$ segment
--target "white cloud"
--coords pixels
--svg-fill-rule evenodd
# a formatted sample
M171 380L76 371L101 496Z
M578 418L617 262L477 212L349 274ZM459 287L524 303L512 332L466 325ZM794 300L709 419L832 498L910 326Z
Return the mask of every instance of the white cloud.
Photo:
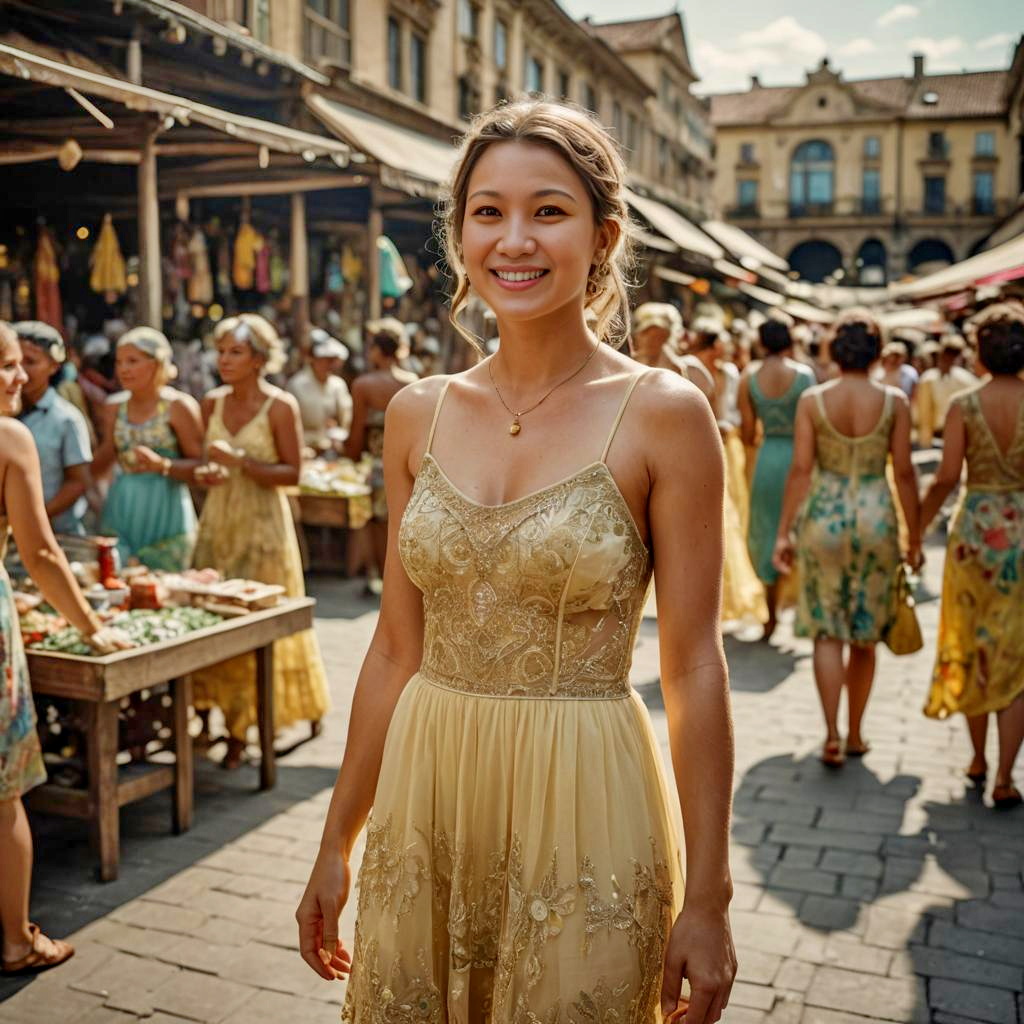
M885 27L897 22L915 18L920 13L918 7L911 4L904 3L900 3L891 8L878 17L876 24L880 27Z
M1004 33L995 34L978 41L974 45L977 50L1001 48L1007 47L1013 40L1013 36L1009 33Z
M925 54L926 60L926 69L930 71L940 70L958 70L961 65L959 61L949 59L964 49L964 41L958 36L951 36L940 39L928 37L916 37L909 40L907 45L912 52Z
M838 55L844 57L854 57L861 56L875 52L877 48L873 41L865 37L858 37L839 47L837 51Z
M748 84L749 76L770 69L814 64L827 53L827 43L820 34L802 25L792 16L784 16L759 29L741 33L734 44L724 47L701 39L695 45L695 57L702 78L701 91L715 91L745 88Z

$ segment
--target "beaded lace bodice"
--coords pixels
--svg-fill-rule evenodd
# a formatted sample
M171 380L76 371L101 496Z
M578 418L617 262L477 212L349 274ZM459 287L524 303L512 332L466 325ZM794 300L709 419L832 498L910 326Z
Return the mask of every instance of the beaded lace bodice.
M1017 425L1009 448L1003 454L982 412L979 394L980 386L954 397L953 404L960 405L965 421L967 440L966 454L968 475L968 486L982 490L1024 490L1024 403L1019 407Z
M841 433L833 427L826 413L821 390L814 394L815 401L811 408L816 438L816 463L820 470L844 476L884 476L889 449L894 412L891 390L886 391L881 415L875 427L867 434L857 437L852 437Z
M399 547L405 570L424 596L425 633L421 673L431 680L460 691L494 696L597 698L627 695L631 655L651 576L651 559L604 459L638 375L632 378L600 460L566 478L514 501L495 506L482 505L467 497L449 480L427 447L400 527Z
M773 398L765 395L761 389L758 379L758 373L751 374L749 381L750 396L757 416L761 419L765 436L793 436L798 401L803 392L815 383L813 373L808 369L795 371L794 377L786 391L782 395Z
M172 458L181 457L177 437L170 422L170 402L162 397L155 413L151 418L142 423L132 423L127 417L127 400L120 407L116 417L114 429L114 441L119 461L123 467L128 468L131 463L130 454L136 446L145 445L161 455Z

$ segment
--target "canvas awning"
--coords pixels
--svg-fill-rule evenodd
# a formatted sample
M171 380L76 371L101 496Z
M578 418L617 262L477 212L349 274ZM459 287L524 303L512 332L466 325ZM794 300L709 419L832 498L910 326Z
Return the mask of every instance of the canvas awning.
M785 312L794 317L805 321L824 324L832 323L835 319L835 314L823 310L799 300L791 299L783 303L780 308Z
M263 146L275 151L301 155L310 161L320 156L329 156L339 165L346 166L352 153L349 146L336 140L304 132L261 119L237 114L181 97L140 86L103 74L66 64L27 50L0 43L0 73L20 79L58 88L76 90L86 95L111 100L133 111L151 113L186 125L196 123L215 129L237 140Z
M994 248L906 284L899 283L891 285L891 292L900 298L914 299L951 293L970 287L983 280L1024 264L1024 233Z
M713 219L704 221L701 225L702 229L710 235L723 246L749 270L760 271L762 267L767 267L783 272L788 272L789 266L786 260L771 251L742 229L722 221Z
M686 252L698 254L712 261L722 259L727 255L717 243L679 213L662 203L639 195L627 189L625 195L626 202L655 228Z
M314 93L305 97L308 108L333 133L369 156L380 165L382 184L417 195L436 195L440 185L449 179L458 153L454 145L397 125L365 112Z
M780 306L785 302L785 298L778 293L769 289L741 281L738 285L740 291L751 298L765 305L772 306Z

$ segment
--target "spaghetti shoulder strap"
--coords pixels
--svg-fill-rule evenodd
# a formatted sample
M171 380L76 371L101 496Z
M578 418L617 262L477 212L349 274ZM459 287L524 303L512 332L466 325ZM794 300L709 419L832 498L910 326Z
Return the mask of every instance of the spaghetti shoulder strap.
M447 392L451 379L449 377L445 382L438 396L428 434L425 453L431 453L432 445L438 420Z
M831 426L825 407L823 398L823 394L821 390L817 390L814 395L816 407L821 421L825 424Z
M600 460L603 464L607 457L630 398L637 384L646 371L640 371L632 376L630 380L607 438Z

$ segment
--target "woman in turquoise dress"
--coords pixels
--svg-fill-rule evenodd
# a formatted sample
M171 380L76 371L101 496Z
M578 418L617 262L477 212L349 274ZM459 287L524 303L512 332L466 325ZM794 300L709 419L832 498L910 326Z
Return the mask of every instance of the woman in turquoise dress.
M880 329L866 310L850 310L837 322L831 352L842 372L840 379L810 388L798 402L793 459L786 486L774 557L775 567L785 573L796 559L800 583L796 633L814 640L814 671L827 731L822 760L829 767L840 767L847 756L863 756L869 749L860 729L874 678L876 645L885 635L895 615L894 580L901 558L896 512L886 472L887 461L892 455L895 483L909 533L906 560L913 569L921 565L919 506L915 474L911 459L909 402L902 391L872 381L867 373L881 353ZM845 749L839 738L838 713L843 688L847 690L849 723Z
M156 570L179 571L190 567L196 532L196 516L188 484L202 455L203 431L198 405L191 397L166 386L174 374L170 344L160 332L145 327L127 332L118 342L116 364L118 378L125 392L113 398L105 409L102 426L103 441L94 460L94 474L104 473L116 457L121 471L110 490L101 521L101 532L118 537L122 562L132 558Z
M760 341L767 353L764 359L748 368L741 379L738 402L741 416L741 436L745 446L755 445L758 420L762 424L763 440L759 449L752 481L747 545L755 571L764 586L769 615L763 639L770 639L776 626L779 589L779 573L771 562L782 508L785 483L793 457L793 434L798 400L805 390L815 384L815 377L809 368L791 358L792 342L790 331L793 322L783 313L772 313L759 329Z

